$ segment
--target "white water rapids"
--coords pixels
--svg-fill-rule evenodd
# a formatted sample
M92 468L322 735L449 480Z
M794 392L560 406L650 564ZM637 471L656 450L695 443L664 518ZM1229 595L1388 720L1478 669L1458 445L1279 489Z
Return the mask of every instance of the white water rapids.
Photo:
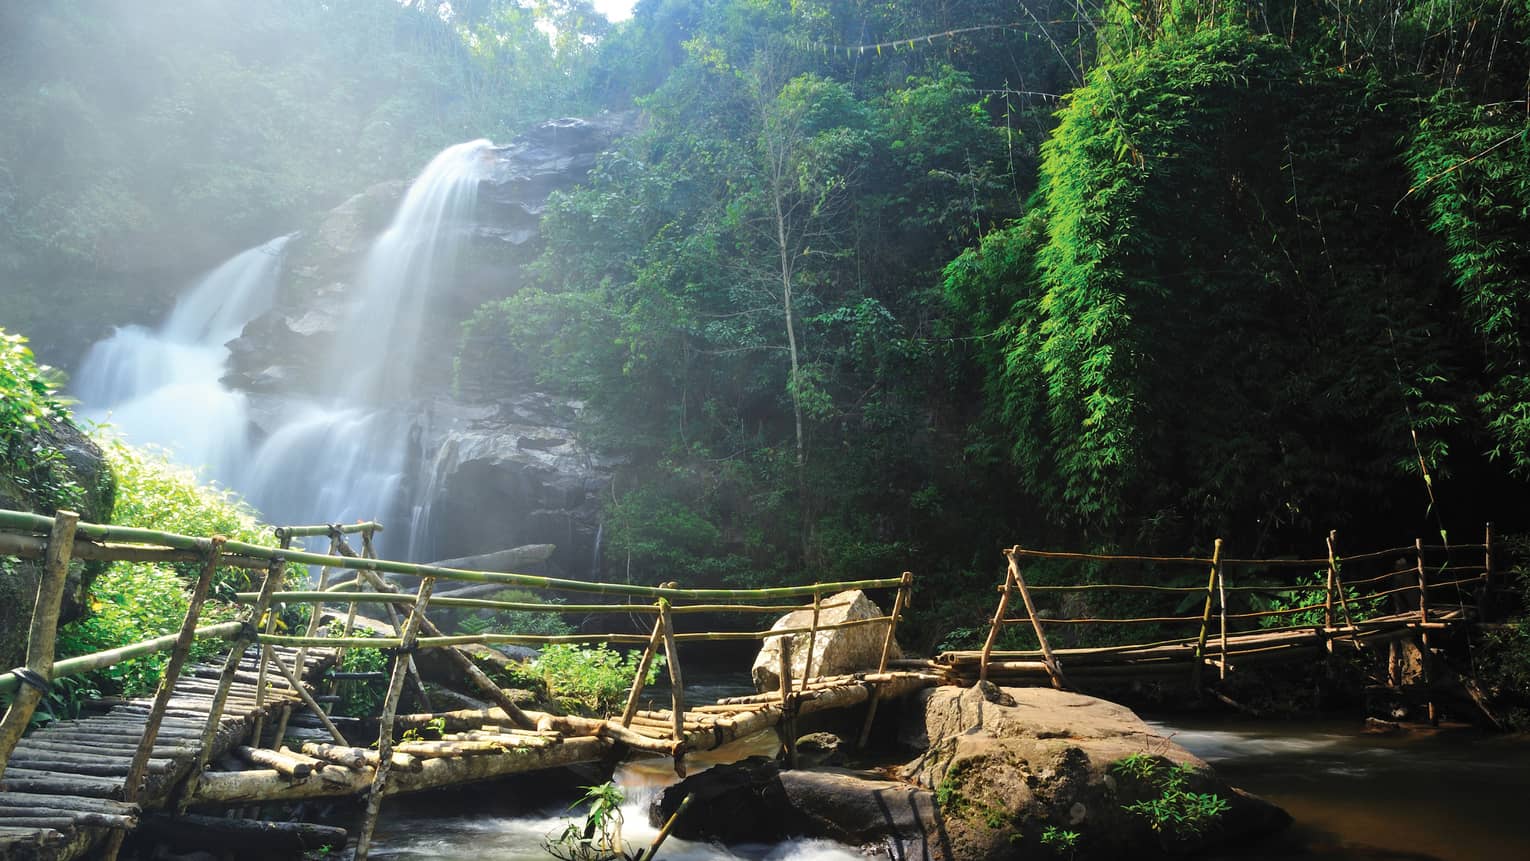
M410 186L387 229L377 237L347 292L339 326L316 372L323 395L279 398L273 415L254 421L247 396L224 385L229 343L253 319L270 309L280 287L286 236L244 252L202 277L182 298L168 319L156 329L127 325L90 349L77 375L74 392L86 417L112 425L128 443L163 446L172 458L241 493L270 522L281 524L342 522L363 519L386 521L397 511L410 521L426 520L425 499L400 500L407 484L411 422L393 403L411 396L413 370L421 348L420 321L434 291L452 280L464 235L468 233L491 142L479 139L450 147L435 157ZM396 558L414 558L408 529L398 529L385 552Z

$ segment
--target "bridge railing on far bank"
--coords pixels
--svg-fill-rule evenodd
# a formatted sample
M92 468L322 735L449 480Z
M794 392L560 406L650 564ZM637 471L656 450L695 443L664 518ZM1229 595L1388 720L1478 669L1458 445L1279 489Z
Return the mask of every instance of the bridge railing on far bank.
M1429 632L1477 614L1485 603L1495 575L1491 524L1480 543L1429 545L1417 539L1413 544L1347 556L1340 554L1335 533L1328 534L1325 555L1308 558L1237 558L1226 555L1220 538L1209 556L1167 556L1054 552L1015 546L1004 551L1006 569L997 604L982 650L944 655L959 674L1011 682L1046 681L1061 688L1070 677L1092 681L1182 677L1199 688L1208 667L1224 679L1233 664L1281 661L1332 650L1335 643L1355 643L1418 636L1427 652ZM1036 648L999 648L1004 641L1033 640ZM1027 633L1005 635L1016 626Z
M808 659L797 696L811 695L816 640L822 631L878 624L886 627L878 665L867 681L886 673L894 632L912 588L912 576L754 589L689 588L597 582L416 564L376 558L373 542L379 523L278 527L279 547L121 526L84 523L67 511L54 518L24 512L0 511L0 556L45 560L44 584L34 613L28 666L0 676L0 691L20 690L0 733L0 773L48 683L61 675L86 672L157 651L172 653L128 779L126 801L132 802L174 685L196 639L230 640L231 644L211 702L192 782L205 770L228 694L249 645L259 644L256 722L251 735L259 745L263 712L259 707L271 673L280 674L341 746L349 744L299 678L307 649L380 648L396 655L382 706L376 764L356 857L364 858L391 767L397 711L406 679L429 706L412 657L421 649L441 649L520 730L542 731L462 650L471 645L600 642L643 646L643 653L621 719L603 723L602 733L637 748L683 757L687 730L679 642L781 639L781 703L794 702L790 643L796 635L808 635ZM179 633L54 663L52 646L69 559L201 563L201 572ZM630 617L639 614L655 617L648 634L620 630L552 636L489 633L446 634L425 615L431 607ZM258 591L236 594L235 600L250 607L244 621L197 627L215 570L226 566L264 572ZM670 741L660 745L650 733L624 732L640 717L637 707L653 659L663 650L671 680ZM678 631L675 617L690 614L776 615L800 610L810 613L806 626L740 631ZM569 603L433 596L438 580L488 584L539 594L568 593L623 599L620 603ZM872 618L820 623L827 595L853 589L896 589L892 611ZM394 631L392 636L354 637L358 609L365 606L381 607ZM307 630L294 636L275 632L280 609L293 603L312 606ZM316 590L285 590L290 563L320 568ZM334 637L320 624L325 604L345 607L345 621ZM293 538L328 537L327 554L293 548ZM403 591L384 574L419 578L413 593ZM297 649L290 664L276 649ZM358 535L363 545L358 553L349 540Z

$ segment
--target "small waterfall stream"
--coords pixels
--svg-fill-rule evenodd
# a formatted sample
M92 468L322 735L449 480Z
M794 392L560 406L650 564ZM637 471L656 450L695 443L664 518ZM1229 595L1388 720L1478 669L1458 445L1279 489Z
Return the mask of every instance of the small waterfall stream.
M323 393L316 397L280 397L273 418L261 418L265 433L254 435L247 396L221 384L228 357L227 345L246 324L270 308L281 279L282 252L289 236L241 253L206 276L185 295L165 324L154 330L128 325L90 349L77 378L75 392L89 418L114 424L130 443L163 445L177 460L242 493L271 523L315 523L367 519L388 520L401 511L407 520L428 517L423 501L399 498L410 487L411 422L395 405L413 396L413 370L421 352L421 323L436 288L451 283L465 236L471 233L479 183L485 176L492 143L479 139L449 147L436 156L410 186L387 229L375 239L348 293L339 329L309 388ZM382 552L396 558L415 558L411 528L384 534Z

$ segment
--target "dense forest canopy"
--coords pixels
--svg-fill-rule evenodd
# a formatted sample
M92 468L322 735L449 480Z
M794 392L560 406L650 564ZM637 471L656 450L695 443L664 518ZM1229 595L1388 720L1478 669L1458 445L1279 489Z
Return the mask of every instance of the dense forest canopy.
M803 580L917 570L936 600L922 610L929 635L982 618L999 548L1019 541L1077 548L1204 549L1221 536L1244 555L1315 550L1330 527L1362 541L1475 531L1490 517L1515 528L1530 461L1530 382L1523 315L1530 269L1530 3L1525 0L1111 3L995 0L639 0L630 20L611 25L582 0L194 2L6 4L0 29L0 272L7 290L0 325L29 334L55 364L112 321L152 319L184 277L234 250L301 226L370 183L409 175L436 149L472 137L505 138L549 115L637 110L640 120L579 190L556 197L543 221L545 248L517 292L464 320L455 378L461 396L490 400L533 386L586 399L586 439L628 458L608 503L609 555L642 579L720 582Z

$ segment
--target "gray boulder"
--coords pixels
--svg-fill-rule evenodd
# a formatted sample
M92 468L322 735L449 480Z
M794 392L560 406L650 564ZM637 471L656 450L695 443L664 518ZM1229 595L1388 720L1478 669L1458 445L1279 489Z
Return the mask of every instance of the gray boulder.
M887 629L885 622L819 631L813 641L812 674L817 677L877 669ZM807 669L810 634L802 633L767 639L753 662L751 673L756 689L762 692L778 689L780 685L779 668L781 644L784 639L791 642L791 671L794 678L802 679ZM860 590L851 590L826 597L820 604L819 627L850 621L875 618L884 615L883 611ZM812 610L798 610L781 617L773 624L771 630L787 628L811 628ZM894 640L890 654L891 658L901 658L902 652Z

